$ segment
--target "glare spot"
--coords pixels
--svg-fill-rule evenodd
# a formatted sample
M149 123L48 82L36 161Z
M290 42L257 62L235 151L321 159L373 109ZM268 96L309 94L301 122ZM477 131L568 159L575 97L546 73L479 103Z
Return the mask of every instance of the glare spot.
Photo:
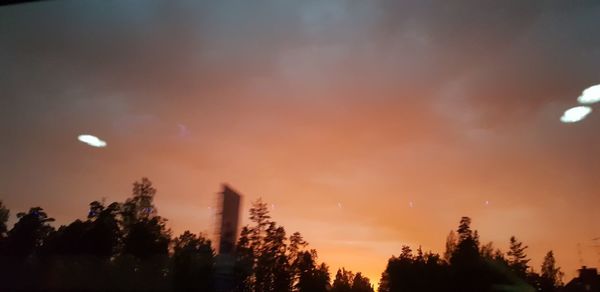
M595 85L588 88L583 91L581 96L578 97L578 102L582 104L592 104L600 101L600 83L599 85Z
M91 146L96 147L106 147L107 143L104 141L95 136L86 134L84 135L80 135L78 136L78 140Z
M271 204L271 209L274 210L275 208L275 204Z
M578 106L569 109L565 111L562 117L560 118L561 122L566 123L571 123L578 122L584 119L587 115L591 113L592 109L590 107L584 106Z
M484 204L485 204L487 207L490 203L487 199Z
M341 210L342 206L342 205L339 201L337 204L338 208L340 208Z
M412 208L414 207L414 204L411 200L409 203L409 207Z

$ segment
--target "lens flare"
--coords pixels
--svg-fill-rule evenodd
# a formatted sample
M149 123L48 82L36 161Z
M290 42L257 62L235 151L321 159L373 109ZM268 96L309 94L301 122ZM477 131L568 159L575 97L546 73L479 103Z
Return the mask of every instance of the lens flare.
M590 107L584 106L578 106L569 109L565 111L562 117L560 118L561 122L566 123L573 123L578 122L582 120L588 115L590 114L592 110Z
M107 143L104 141L95 136L86 134L82 135L80 135L78 136L78 140L91 146L96 147L106 147Z
M592 104L600 101L600 83L599 85L595 85L588 88L583 91L581 96L578 97L578 102L582 104Z

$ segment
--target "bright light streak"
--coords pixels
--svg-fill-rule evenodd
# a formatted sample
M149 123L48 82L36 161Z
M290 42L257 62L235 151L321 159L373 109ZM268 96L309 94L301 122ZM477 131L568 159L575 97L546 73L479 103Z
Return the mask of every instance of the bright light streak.
M80 135L78 136L78 140L91 146L96 147L106 147L107 143L104 141L95 136L86 134L84 135Z
M578 102L582 104L592 104L600 101L600 83L599 85L595 85L588 88L583 91L581 96L578 97Z
M588 115L590 114L592 110L590 107L584 106L578 106L569 109L565 111L562 117L560 118L561 122L566 123L573 123L578 122L582 120Z

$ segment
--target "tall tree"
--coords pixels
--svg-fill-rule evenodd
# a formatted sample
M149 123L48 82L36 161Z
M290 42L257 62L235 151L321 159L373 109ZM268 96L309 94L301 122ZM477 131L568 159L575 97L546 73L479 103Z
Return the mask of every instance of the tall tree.
M473 232L471 228L471 219L468 217L462 217L457 231L458 235L458 242L455 250L450 260L452 275L454 279L454 289L460 291L468 292L473 291L484 291L488 289L489 283L486 279L486 274L482 268L483 262L479 253L478 238L477 233Z
M140 220L150 219L158 213L153 203L154 197L157 191L153 186L151 181L148 178L144 177L139 181L135 181L133 184L132 193L132 197L127 199L123 205L121 213L123 220L123 224L126 229Z
M157 212L153 202L154 197L157 192L149 179L144 177L139 181L133 182L132 197L127 199L122 206L121 212L124 235L123 244L123 252L134 256L139 259L147 259L156 255L166 255L168 252L168 245L170 241L170 231L166 227L166 219L157 216Z
M563 285L562 281L563 273L561 272L559 267L557 267L555 258L552 250L549 250L545 256L541 268L541 274L540 281L541 291L548 292L557 291L555 290Z
M167 277L169 245L171 241L171 232L166 226L166 219L158 216L153 201L156 191L152 184L146 177L139 182L134 182L131 198L127 199L125 203L121 205L120 215L123 235L121 253L114 262L122 271L122 275L128 279L127 283L132 287L124 287L123 290L133 289L146 290L150 289L159 290L169 289Z
M524 279L526 277L528 268L529 268L528 263L530 261L527 257L525 251L529 246L524 246L522 242L518 241L515 236L511 236L510 241L509 251L507 253L508 259L508 263L511 270L518 276Z
M253 224L243 228L237 245L236 266L236 286L240 286L241 283L245 283L247 288L253 291L289 291L292 287L292 267L287 252L288 250L286 234L284 228L271 221L267 205L260 199L254 202L250 210L250 219Z
M458 237L458 242L455 249L450 261L453 266L468 266L471 268L478 265L480 259L478 243L478 239L474 237L477 234L472 231L470 225L472 220L468 217L462 217L460 221L458 231L457 229Z
M284 228L275 224L274 222L271 222L266 234L264 242L264 250L260 259L259 257L259 265L268 265L270 269L269 283L267 286L267 291L287 291L291 290L292 282L292 275L288 257L286 253L287 248L286 241L286 234Z

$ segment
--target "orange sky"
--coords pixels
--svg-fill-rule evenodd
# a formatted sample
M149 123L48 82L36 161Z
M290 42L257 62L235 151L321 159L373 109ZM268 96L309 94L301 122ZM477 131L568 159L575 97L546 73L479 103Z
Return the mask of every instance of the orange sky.
M389 1L361 3L301 1L193 3L132 2L121 3L53 1L0 8L0 61L4 74L0 75L0 197L14 214L40 204L61 224L85 216L87 203L105 197L107 201L122 201L129 195L132 181L147 175L158 189L156 202L160 215L168 218L175 235L186 229L212 234L214 219L209 207L214 207L221 182L227 182L243 194L244 224L250 202L260 197L275 206L271 215L291 233L298 230L334 272L340 266L365 273L376 284L389 256L398 254L403 243L442 253L446 235L456 227L461 216L470 216L483 242L491 241L505 251L511 234L524 241L537 271L545 252L552 249L569 280L580 264L576 245L581 242L584 265L600 265L590 239L599 236L600 116L594 113L580 124L564 125L558 119L585 87L600 83L600 40L595 36L600 14L599 5L575 1L567 3L458 1L451 5L443 1ZM94 149L75 140L82 133L95 134L108 142L107 148Z

